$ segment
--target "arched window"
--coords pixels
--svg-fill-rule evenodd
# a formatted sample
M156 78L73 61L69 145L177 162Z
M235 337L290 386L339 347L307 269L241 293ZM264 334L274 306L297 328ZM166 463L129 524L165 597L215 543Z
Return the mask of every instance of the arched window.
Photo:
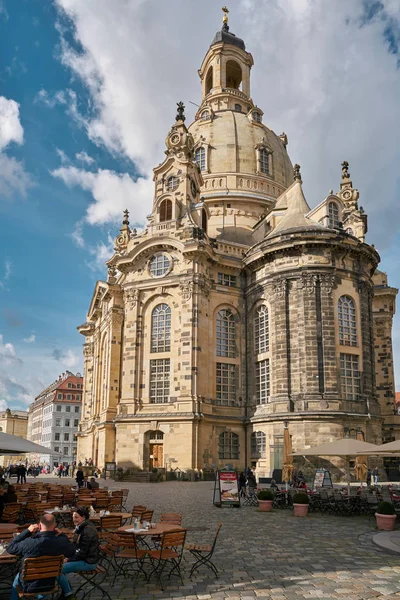
M265 458L266 452L266 433L259 431L251 433L251 458Z
M256 313L254 325L255 353L258 354L264 353L269 351L269 315L267 306L263 305L257 308Z
M329 202L328 207L328 226L331 228L338 228L339 226L339 210L338 205L334 202Z
M167 183L167 190L169 191L173 191L178 188L179 183L179 181L178 177L174 176L172 176L168 178Z
M208 110L204 110L201 114L201 120L206 120L210 118L210 111Z
M356 315L355 304L352 298L344 295L339 298L338 305L339 344L341 345L350 346L357 346L357 332Z
M160 216L159 218L160 222L168 221L172 219L172 201L168 199L166 199L161 202L160 207Z
M242 80L242 71L240 65L236 61L232 60L228 60L226 64L226 86L229 88L240 89L240 85Z
M270 172L269 163L269 155L268 151L264 148L261 148L259 151L260 172L267 174L271 173Z
M208 71L207 73L206 80L205 89L205 93L207 94L212 90L213 86L213 67L211 66Z
M235 328L235 319L233 313L228 309L223 309L217 314L216 327L216 344L217 356L225 357L229 357L231 358L236 356L236 346L235 339L236 335Z
M195 161L196 163L199 167L202 172L206 169L206 150L204 147L200 147L196 149L195 154Z
M207 232L207 222L208 222L207 218L207 214L205 209L202 209L202 228L206 234Z
M154 309L152 313L151 346L151 352L169 352L171 343L171 308L166 304L159 304Z
M347 229L346 227L346 233L349 235L354 235L354 233L352 229L353 228L348 227Z
M234 110L237 112L242 112L242 106L239 104L235 104L234 106Z
M253 112L252 115L253 120L258 123L261 123L261 115L260 113L256 111L257 112Z
M219 459L239 459L239 437L237 434L230 432L224 432L219 435Z

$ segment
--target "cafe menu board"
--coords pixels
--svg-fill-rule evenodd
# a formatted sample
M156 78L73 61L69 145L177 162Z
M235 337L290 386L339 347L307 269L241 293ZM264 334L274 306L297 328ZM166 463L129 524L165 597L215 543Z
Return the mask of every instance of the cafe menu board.
M218 506L222 507L227 506L236 506L240 507L237 473L234 471L217 471L214 492L214 496L213 503Z
M331 476L329 471L325 469L318 469L315 473L313 488L314 489L322 487L332 487L332 485Z

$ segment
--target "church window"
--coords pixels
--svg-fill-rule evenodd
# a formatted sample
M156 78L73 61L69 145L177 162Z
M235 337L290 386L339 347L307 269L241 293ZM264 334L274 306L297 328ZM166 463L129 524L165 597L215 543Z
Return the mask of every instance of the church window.
M158 441L163 440L164 436L164 434L162 431L158 430L154 430L149 432L149 441Z
M236 287L236 276L230 274L222 273L218 273L218 284L221 285L232 287Z
M267 306L263 305L257 308L254 326L255 352L258 354L268 352L269 348L269 315Z
M160 207L160 216L159 218L160 222L168 221L172 219L172 201L168 199L166 199L161 202Z
M338 314L339 336L339 341L340 345L349 346L357 346L357 334L356 313L355 304L352 298L348 296L340 296L338 303Z
M239 89L242 81L242 70L240 66L236 61L232 60L228 60L226 64L226 84L228 88Z
M261 114L258 112L253 112L252 115L253 120L258 123L261 123Z
M151 352L170 352L171 332L171 308L166 304L159 304L154 309L152 313L151 349Z
M167 254L163 253L158 253L151 259L150 264L150 272L153 277L161 277L165 275L170 269L171 265L171 261Z
M328 207L328 224L329 228L338 228L339 226L339 210L338 205L334 202L329 202Z
M269 164L269 155L268 151L264 148L259 149L259 155L260 171L263 173L268 174L270 173Z
M360 400L360 383L359 360L358 355L340 353L340 360L341 389L342 397L347 400Z
M206 94L210 93L213 87L213 67L211 66L208 71L207 74L206 78L205 91Z
M224 432L219 435L219 459L239 459L239 436L232 432Z
M166 403L169 401L170 387L170 359L150 359L150 403Z
M236 335L235 326L235 318L232 312L228 309L224 309L217 314L216 327L216 344L217 356L233 358L236 356L236 348L235 339Z
M172 176L168 178L167 183L167 189L168 191L172 191L176 190L179 184L179 180L178 177L174 176Z
M269 361L268 359L259 361L256 364L256 396L258 405L266 404L269 400L270 392L270 368Z
M202 228L207 234L207 223L208 223L206 210L204 209L202 209Z
M206 169L206 151L204 147L200 147L196 149L195 154L195 161L201 171L205 171Z
M259 431L251 433L251 458L265 458L266 452L266 433Z
M242 106L239 104L235 104L234 109L237 112L242 112Z
M210 117L210 111L208 110L204 110L201 114L201 120L208 120Z
M350 235L354 235L354 233L352 229L353 228L347 228L346 231L347 234Z
M236 405L236 386L237 368L235 364L221 363L216 363L216 394L217 404L224 406L232 406Z

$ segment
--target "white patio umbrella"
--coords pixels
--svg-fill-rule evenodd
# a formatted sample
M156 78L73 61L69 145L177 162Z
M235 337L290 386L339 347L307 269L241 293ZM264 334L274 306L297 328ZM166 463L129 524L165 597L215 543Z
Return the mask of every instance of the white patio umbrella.
M7 434L0 431L0 455L15 455L29 453L52 454L59 454L54 452L49 448L47 448L15 435Z
M351 438L343 438L317 446L300 450L292 455L297 456L334 456L344 458L346 461L346 469L348 488L348 492L350 495L350 466L349 464L350 458L354 457L358 454L366 455L370 451L374 450L376 446L372 444Z
M376 445L369 451L364 454L371 455L385 455L389 456L391 455L400 454L400 440L395 440L395 441L388 443L380 445Z

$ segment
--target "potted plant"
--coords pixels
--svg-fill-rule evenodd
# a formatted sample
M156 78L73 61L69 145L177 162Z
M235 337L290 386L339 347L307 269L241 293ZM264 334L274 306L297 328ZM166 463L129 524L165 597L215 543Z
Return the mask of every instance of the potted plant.
M394 530L395 526L395 522L397 517L394 506L391 502L387 501L381 501L377 508L377 512L375 513L376 519L377 528L381 530L390 531Z
M299 492L294 494L293 498L294 516L303 517L308 516L309 504L309 497L307 493L303 492Z
M257 495L258 500L259 508L260 511L269 512L272 510L272 504L275 496L273 492L268 489L264 489L266 490L260 490Z

